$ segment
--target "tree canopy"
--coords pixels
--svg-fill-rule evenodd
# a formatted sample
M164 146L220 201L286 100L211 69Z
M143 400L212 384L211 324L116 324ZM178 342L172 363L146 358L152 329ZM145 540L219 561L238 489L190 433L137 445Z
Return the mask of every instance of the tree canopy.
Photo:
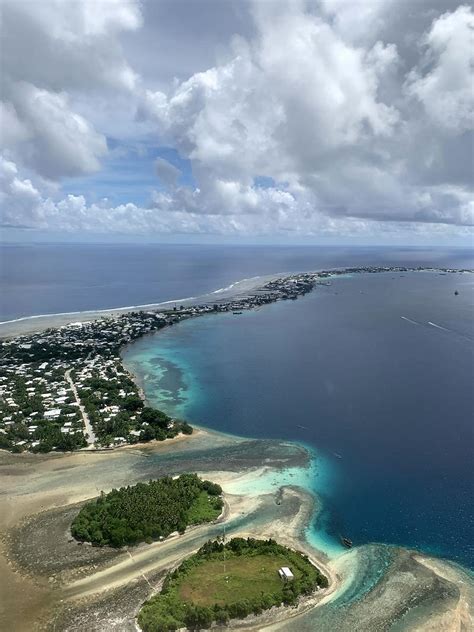
M183 474L177 478L165 477L157 480L113 490L85 504L71 525L71 533L77 540L86 541L99 546L107 545L118 547L164 538L174 531L183 533L188 525L211 521L219 516L223 503L221 496L222 490L220 486L210 481L202 480L195 474Z

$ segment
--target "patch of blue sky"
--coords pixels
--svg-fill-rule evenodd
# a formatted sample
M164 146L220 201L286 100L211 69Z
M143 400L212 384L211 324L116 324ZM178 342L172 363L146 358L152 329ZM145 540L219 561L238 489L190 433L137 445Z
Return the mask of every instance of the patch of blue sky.
M277 185L274 179L270 177L266 176L256 176L254 179L254 186L260 188L273 188Z
M284 181L275 181L271 176L265 176L259 175L254 177L253 183L254 187L266 189L271 188L285 189L289 186L288 182Z
M62 185L62 194L84 195L89 203L99 202L106 197L112 205L131 203L141 206L149 206L152 192L156 190L162 190L166 188L156 174L154 163L157 158L161 158L169 162L181 172L177 185L195 188L196 184L193 177L190 161L181 157L175 148L143 142L132 145L122 143L111 138L107 138L109 153L107 158L102 163L102 169L98 172L87 176L65 179Z

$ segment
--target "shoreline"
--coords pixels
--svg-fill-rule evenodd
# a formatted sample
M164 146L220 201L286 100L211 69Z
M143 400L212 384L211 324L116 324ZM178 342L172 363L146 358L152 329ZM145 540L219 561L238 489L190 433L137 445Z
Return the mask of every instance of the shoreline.
M258 511L261 501L260 496L248 497L225 492L226 505L224 513L210 525L200 525L187 529L184 536L170 537L164 541L132 548L131 552L117 551L118 564L107 565L102 571L92 567L94 572L86 578L62 587L63 581L51 583L52 574L45 584L42 578L42 573L33 575L15 561L12 567L11 548L8 543L11 533L15 533L31 520L41 522L52 511L61 511L97 496L97 481L102 489L107 479L115 487L121 486L115 465L132 460L133 464L150 461L142 456L174 455L173 445L147 444L140 449L115 451L111 454L96 452L96 459L91 459L83 453L55 454L37 456L24 455L20 458L7 452L0 453L0 478L6 493L0 499L0 521L2 533L0 544L0 567L2 571L1 590L14 600L9 590L15 585L15 595L19 595L17 586L29 586L28 593L33 600L31 618L25 629L38 622L38 603L34 597L38 595L41 603L49 604L54 594L68 601L79 590L78 598L82 599L88 595L97 595L109 589L125 586L134 579L156 571L157 564L166 564L162 554L165 548L174 557L173 549L185 546L188 539L193 541L198 537L209 539L205 534L210 528L219 529L220 524L238 522L242 515ZM185 453L181 456L185 461L193 458L193 451L199 454L208 443L228 445L247 442L228 438L200 429L189 446L189 456ZM241 476L240 471L232 472L226 470L210 471L196 468L200 475L222 480L225 486L231 481ZM64 484L64 475L70 480L75 471L88 471L88 476L74 476L74 485ZM246 472L251 476L257 476L261 468L256 465ZM137 480L143 478L138 469L133 465L132 476ZM191 546L178 556L180 561L194 550ZM10 609L15 622L15 630L23 629ZM28 621L23 609L19 609L22 621ZM43 544L53 547L57 557L56 542ZM88 549L94 552L93 547L80 547L81 551ZM127 483L131 482L129 475L125 475ZM258 534L255 530L250 529L249 534ZM104 582L105 577L110 577L110 581Z
M228 301L257 292L261 291L265 284L299 275L311 275L326 274L330 276L351 273L361 274L366 273L414 272L451 273L474 273L474 269L457 269L453 268L389 266L365 266L361 267L334 267L325 269L307 270L296 272L284 272L247 278L238 280L227 286L199 296L174 299L160 302L155 302L138 305L99 309L95 309L23 316L17 318L0 321L0 340L40 332L46 329L60 327L77 322L82 323L108 317L117 317L139 311L168 311L171 306L182 306L190 308L199 303L206 305Z
M111 308L85 310L47 314L29 315L3 321L0 321L0 339L14 336L31 334L52 327L58 327L76 322L86 322L106 317L115 317L137 311L151 310L156 311L167 310L172 306L191 305L195 302L207 299L209 303L226 299L230 299L242 293L253 291L268 282L289 276L289 273L278 273L270 275L264 275L238 280L227 286L196 297L188 297L137 305Z

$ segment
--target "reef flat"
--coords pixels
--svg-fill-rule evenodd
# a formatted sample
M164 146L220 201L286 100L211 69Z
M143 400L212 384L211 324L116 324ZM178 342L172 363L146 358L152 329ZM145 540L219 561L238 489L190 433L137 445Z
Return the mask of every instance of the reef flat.
M3 629L26 630L70 630L85 629L97 631L135 630L135 617L142 603L159 589L165 572L197 549L208 539L222 534L224 526L228 535L277 537L282 544L304 550L329 577L330 589L302 602L296 609L270 611L257 620L251 617L232 626L244 629L265 629L308 630L317 625L320 630L385 630L450 629L443 626L448 618L459 622L458 630L469 630L473 598L473 581L459 568L440 560L432 560L405 550L376 545L357 548L331 559L312 548L305 538L305 526L317 507L317 500L299 486L275 485L270 493L267 486L272 475L277 482L282 474L310 466L310 455L302 446L274 441L246 440L200 430L177 447L164 444L107 453L76 453L68 455L0 455L0 480L4 493L0 500L2 537L0 558L2 603L10 605L0 614ZM196 471L222 484L227 509L217 523L189 528L183 536L170 538L166 541L119 551L80 545L71 538L68 525L84 501L97 495L98 491L149 479L165 473L178 474L185 471ZM259 480L263 477L267 483L259 491ZM239 489L249 490L251 485L255 492L238 493Z

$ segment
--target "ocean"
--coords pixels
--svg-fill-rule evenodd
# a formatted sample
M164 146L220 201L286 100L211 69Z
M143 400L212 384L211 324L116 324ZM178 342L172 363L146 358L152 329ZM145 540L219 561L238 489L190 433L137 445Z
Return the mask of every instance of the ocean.
M213 429L248 437L284 439L302 443L316 453L315 479L305 483L320 497L324 508L311 526L310 539L330 553L339 545L341 535L351 538L356 545L374 542L405 546L445 557L474 569L474 476L473 392L474 346L474 279L470 274L407 273L358 274L339 278L296 301L281 302L239 315L211 315L189 320L135 343L125 354L126 361L140 377L150 400L168 412Z
M463 249L448 250L444 249L431 250L408 248L359 248L319 246L229 246L132 244L28 244L21 245L3 244L0 250L0 322L34 315L95 310L140 305L197 296L223 288L241 279L282 272L291 272L333 267L377 264L436 265L466 267L472 265L472 253Z

